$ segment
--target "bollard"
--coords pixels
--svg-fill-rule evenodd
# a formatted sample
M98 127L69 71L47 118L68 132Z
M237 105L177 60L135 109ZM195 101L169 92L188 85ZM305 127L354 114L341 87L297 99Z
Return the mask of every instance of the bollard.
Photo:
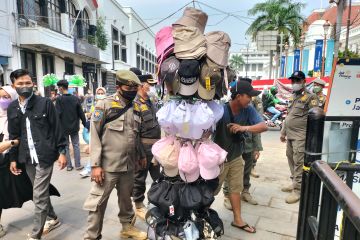
M325 113L323 109L318 107L310 109L307 121L306 140L305 147L305 151L304 166L309 167L311 163L317 160L321 160L322 147L323 141L324 126L325 118Z

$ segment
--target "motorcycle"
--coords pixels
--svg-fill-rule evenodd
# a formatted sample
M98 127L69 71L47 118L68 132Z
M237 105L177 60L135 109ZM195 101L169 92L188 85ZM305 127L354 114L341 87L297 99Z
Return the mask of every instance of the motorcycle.
M263 117L265 122L268 127L280 127L278 128L282 129L283 124L286 117L288 113L286 107L282 105L276 105L275 108L281 112L281 114L275 122L273 123L271 120L274 114L271 113L267 111L264 112Z

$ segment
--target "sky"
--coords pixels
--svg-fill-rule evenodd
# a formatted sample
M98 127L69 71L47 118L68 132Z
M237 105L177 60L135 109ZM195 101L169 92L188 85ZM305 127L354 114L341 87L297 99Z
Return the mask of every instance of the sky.
M207 13L209 16L205 33L211 31L223 31L229 34L232 41L231 51L236 51L243 47L251 39L245 33L248 27L254 19L254 16L248 16L247 11L257 3L266 2L258 0L200 0L195 3L195 7L200 9ZM127 6L132 7L145 22L150 26L163 19L173 13L174 13L187 4L192 7L193 5L190 0L116 0L123 6ZM302 13L304 17L308 16L312 11L312 10L328 6L328 0L302 0L306 5ZM178 19L182 14L184 10L180 10L175 15L151 28L154 33L155 33L163 27L170 25ZM227 16L229 12L239 17Z

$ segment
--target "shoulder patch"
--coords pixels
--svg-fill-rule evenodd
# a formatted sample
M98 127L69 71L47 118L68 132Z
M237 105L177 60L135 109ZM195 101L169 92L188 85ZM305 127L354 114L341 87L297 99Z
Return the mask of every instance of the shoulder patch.
M111 104L111 108L123 108L123 107L120 103L116 101L112 101Z
M142 112L145 111L149 110L148 106L145 104L141 104L140 108Z
M96 122L100 121L103 117L103 111L101 110L95 110L93 113L91 120L95 122Z
M138 103L135 102L133 105L133 108L135 112L140 112L140 108Z

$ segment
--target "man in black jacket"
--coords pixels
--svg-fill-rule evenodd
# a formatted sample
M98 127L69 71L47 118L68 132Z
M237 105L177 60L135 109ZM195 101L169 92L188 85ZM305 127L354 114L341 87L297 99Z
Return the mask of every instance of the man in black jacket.
M71 138L71 142L73 146L74 153L75 165L76 170L80 170L83 169L80 159L80 153L79 130L80 130L79 123L80 118L85 128L90 129L86 121L85 115L82 109L80 101L77 97L68 93L68 87L69 83L65 80L60 80L57 84L61 96L57 97L55 105L65 134L67 141L69 147L69 138ZM66 151L67 161L67 170L69 171L73 170L72 162L71 160L69 148L67 147Z
M42 234L52 230L60 225L59 221L50 202L49 187L53 169L53 164L57 159L61 170L66 166L66 139L63 133L55 108L50 99L37 96L33 93L33 83L30 75L27 70L19 69L12 73L14 77L13 82L13 86L16 90L19 96L18 100L11 103L8 109L8 128L10 140L20 140L20 145L11 147L9 154L11 163L10 170L13 174L17 175L21 174L21 170L17 168L17 163L24 163L26 166L26 170L33 185L33 199L35 206L34 226L31 234L29 234L29 239L34 240L41 239Z

